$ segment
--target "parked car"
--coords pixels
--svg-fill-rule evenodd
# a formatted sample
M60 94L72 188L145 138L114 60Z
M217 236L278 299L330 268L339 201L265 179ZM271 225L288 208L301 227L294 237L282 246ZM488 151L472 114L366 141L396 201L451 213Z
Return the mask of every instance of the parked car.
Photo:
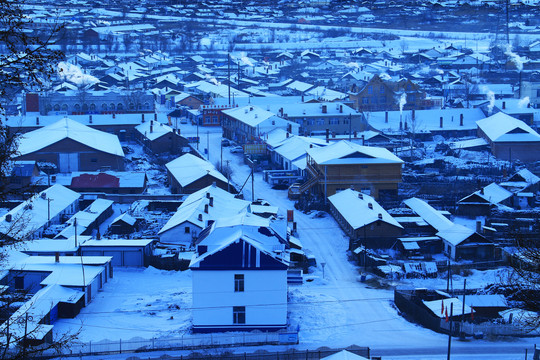
M301 194L300 189L302 184L297 182L298 183L293 183L288 189L288 198L291 200L297 200L299 199Z
M227 139L222 139L221 144L223 147L227 147L231 145L230 141Z
M233 153L243 153L243 147L241 146L234 146L230 148L230 152Z

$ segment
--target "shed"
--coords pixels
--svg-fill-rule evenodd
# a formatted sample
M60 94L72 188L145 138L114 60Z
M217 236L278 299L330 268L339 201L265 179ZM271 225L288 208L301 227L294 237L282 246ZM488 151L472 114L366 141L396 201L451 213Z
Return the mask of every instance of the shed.
M149 257L152 253L152 244L154 240L150 239L103 239L101 240L90 240L81 245L80 249L83 256L112 256L112 266L133 267L146 267L149 263Z

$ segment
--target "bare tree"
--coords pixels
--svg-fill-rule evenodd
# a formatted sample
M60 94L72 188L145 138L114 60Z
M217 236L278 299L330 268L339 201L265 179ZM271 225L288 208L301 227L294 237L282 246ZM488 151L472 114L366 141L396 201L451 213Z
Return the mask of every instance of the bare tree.
M516 232L513 234L516 239L516 251L513 255L511 263L512 270L504 283L505 283L508 296L515 306L524 310L523 314L518 321L530 331L540 328L540 248L536 239L526 239L520 234Z
M19 92L39 89L56 72L56 64L64 55L60 52L49 47L56 42L63 25L53 21L48 29L39 33L32 28L32 20L24 11L19 0L0 0L0 116L7 115L6 106ZM23 292L15 291L8 280L1 289L0 297L0 359L27 359L34 358L45 352L49 353L64 347L76 338L78 334L67 334L55 337L53 341L35 345L35 339L42 338L40 334L46 327L42 324L29 325L33 317L20 305L30 296ZM0 199L6 199L9 195L9 180L13 166L13 158L17 156L18 137L2 122L0 126ZM29 230L25 211L10 219L9 224L0 231L0 265L5 265L5 256L11 251L11 247L27 239Z

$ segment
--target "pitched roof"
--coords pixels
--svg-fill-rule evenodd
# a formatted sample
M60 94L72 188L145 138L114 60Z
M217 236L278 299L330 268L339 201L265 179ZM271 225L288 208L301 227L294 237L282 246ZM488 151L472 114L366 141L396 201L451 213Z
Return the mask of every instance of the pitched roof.
M40 150L67 138L100 151L123 157L124 155L121 145L116 135L111 134L91 128L68 118L63 118L55 123L27 133L21 136L18 150L20 155L26 155Z
M430 225L436 229L440 231L449 228L454 224L448 219L439 211L435 209L430 205L426 202L420 199L414 197L409 199L404 200L404 203L423 219Z
M25 234L29 235L46 224L49 220L48 215L52 219L78 199L81 195L59 184L55 184L26 201L17 206L0 218L0 232L9 235L11 233L19 231L17 235L21 236ZM8 216L11 216L11 221L7 221Z
M404 162L385 148L373 147L358 145L348 141L343 140L327 146L319 148L310 148L306 150L308 154L318 165L349 164L363 164L398 163L400 164Z
M159 231L158 235L186 222L188 222L200 228L205 228L208 220L216 220L223 217L231 216L236 214L245 213L250 203L244 200L236 199L234 195L216 186L211 185L196 192L188 196L175 213ZM208 213L204 212L205 205L209 205L209 197L213 197L213 206L208 206Z
M328 197L329 200L337 210L344 218L351 227L355 230L380 220L396 227L401 228L403 227L380 205L370 196L351 189L347 189ZM379 214L381 217L379 220Z
M184 187L205 176L209 175L221 181L227 182L227 178L223 175L209 162L193 155L188 153L181 156L165 165L171 174L179 183L183 187Z
M502 112L499 112L491 116L476 122L478 126L492 142L540 142L540 135L530 127L522 121L506 114Z

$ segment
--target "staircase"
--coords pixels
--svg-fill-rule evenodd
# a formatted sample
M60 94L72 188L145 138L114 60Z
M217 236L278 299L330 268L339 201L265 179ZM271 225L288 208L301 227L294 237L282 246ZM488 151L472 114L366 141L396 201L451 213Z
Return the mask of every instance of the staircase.
M302 270L288 270L287 273L287 284L290 285L302 285L303 283L303 279Z

